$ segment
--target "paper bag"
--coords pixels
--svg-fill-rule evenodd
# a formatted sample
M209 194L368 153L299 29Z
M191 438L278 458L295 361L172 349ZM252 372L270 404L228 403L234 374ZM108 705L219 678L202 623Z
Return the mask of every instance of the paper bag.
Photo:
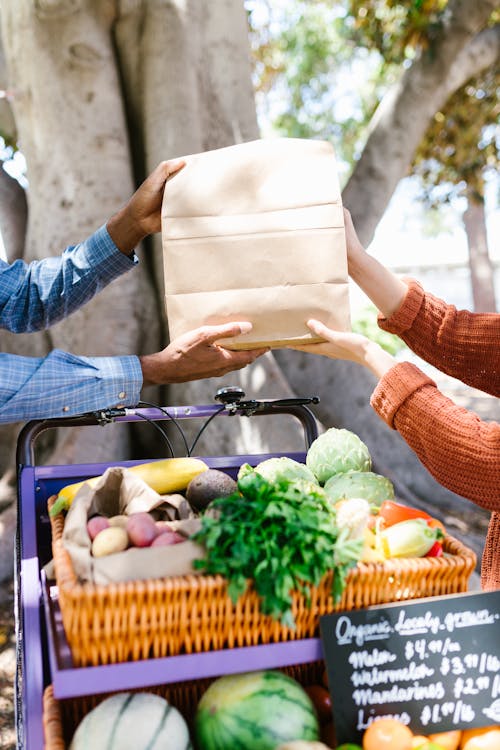
M308 318L316 318L335 330L348 330L350 326L346 248L342 205L333 146L324 141L282 138L255 141L184 157L187 165L166 183L162 209L162 236L167 317L171 339L200 326L250 320L253 326L250 334L221 340L221 344L230 349L250 349L265 346L276 348L292 343L313 343L320 340L305 325Z

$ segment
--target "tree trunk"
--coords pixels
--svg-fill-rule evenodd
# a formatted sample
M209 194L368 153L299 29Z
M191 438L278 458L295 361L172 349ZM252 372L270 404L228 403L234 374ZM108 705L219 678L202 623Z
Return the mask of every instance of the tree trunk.
M497 308L494 283L494 268L488 250L488 246L485 217L484 202L472 196L468 190L468 205L463 216L464 225L467 237L469 252L469 259L474 311L479 312L495 312Z
M121 15L116 28L117 49L122 68L128 112L132 128L142 146L143 158L135 163L141 174L148 172L162 159L208 150L258 138L258 130L252 84L247 24L243 4L225 0L214 3L172 1L137 6ZM303 446L302 431L293 421L289 429L282 429L281 421L260 418L248 420L216 420L197 445L200 454L219 453L223 455L270 450L300 450ZM294 395L271 354L243 371L230 374L224 380L210 379L172 386L163 392L163 403L182 405L212 403L216 390L225 384L242 386L248 397L270 399ZM154 237L155 271L159 316L165 316L161 236Z
M73 244L88 235L128 198L136 184L162 159L218 147L258 137L244 5L226 0L209 5L196 2L113 3L94 0L60 0L56 3L7 0L1 4L4 46L9 67L9 86L15 90L14 113L28 167L29 222L25 260L59 253L66 244ZM105 355L154 351L168 344L164 305L161 241L157 236L140 268L116 281L86 307L41 336L43 353L56 346L82 355ZM115 429L87 428L60 431L52 460L56 463L120 459L130 454L124 427ZM230 382L244 386L250 378L253 397L272 398L293 395L270 355L245 374L233 374ZM239 444L248 452L252 443L260 447L280 444L281 429L263 431L257 419L248 424L235 419L219 425L226 436L220 451ZM211 402L219 381L205 381L173 387L161 395L145 393L147 400L178 404ZM281 441L284 449L293 449L301 439L301 430L292 428ZM102 330L102 321L106 319L106 335ZM208 447L201 441L200 452Z
M96 0L61 0L55 2L12 0L1 4L3 41L9 69L10 85L16 92L13 104L20 142L28 165L29 219L25 258L29 260L60 253L65 246L82 240L98 227L129 197L133 190L129 143L111 34L113 3ZM156 314L152 306L147 277L142 266L112 284L88 306L42 335L46 352L55 346L82 355L126 354L157 345ZM126 429L117 430L103 438L99 427L61 432L53 458L55 463L122 458L128 454ZM107 326L103 336L103 320Z
M7 257L10 262L23 257L27 222L27 204L25 192L17 180L11 177L0 164L0 220L1 234Z

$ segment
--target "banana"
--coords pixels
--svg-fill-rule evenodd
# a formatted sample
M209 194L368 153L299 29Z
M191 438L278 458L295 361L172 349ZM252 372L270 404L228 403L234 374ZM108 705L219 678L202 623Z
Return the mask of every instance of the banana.
M188 457L180 458L170 458L131 466L127 469L138 476L147 484L160 495L183 491L192 479L210 467L200 459ZM93 488L102 476L96 476L83 481L67 485L61 489L50 511L50 515L54 516L61 512L69 509L78 490L86 483Z

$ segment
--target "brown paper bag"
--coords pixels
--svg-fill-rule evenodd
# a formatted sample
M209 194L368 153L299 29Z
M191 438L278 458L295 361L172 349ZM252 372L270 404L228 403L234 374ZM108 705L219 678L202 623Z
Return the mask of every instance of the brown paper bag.
M350 326L346 248L342 206L333 148L328 142L285 138L254 141L185 157L186 166L166 183L162 211L162 235L167 315L171 339L202 325L248 320L254 325L250 334L221 340L221 344L230 349L250 349L262 346L281 347L291 343L313 343L319 340L307 329L306 321L313 316L336 330L348 330Z
M69 554L76 575L81 582L91 582L99 585L117 582L143 580L200 573L191 566L195 559L202 559L205 555L203 547L188 539L181 543L164 547L133 548L103 557L94 558L91 553L91 542L86 526L88 518L97 512L108 517L140 511L151 511L169 503L168 496L161 496L153 490L139 477L122 467L109 467L93 487L85 483L77 493L66 516L62 539ZM199 530L201 523L199 517L168 522L168 526L187 537Z

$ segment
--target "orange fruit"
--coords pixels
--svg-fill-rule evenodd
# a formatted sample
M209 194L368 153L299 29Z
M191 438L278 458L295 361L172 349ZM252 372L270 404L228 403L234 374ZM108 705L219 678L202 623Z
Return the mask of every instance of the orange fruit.
M419 747L429 742L428 737L421 735L415 735L412 739L412 744L411 746L412 750L414 750Z
M461 730L453 730L451 731L431 734L428 736L429 740L443 747L443 750L457 750L459 746L462 734Z
M397 720L389 718L381 718L373 721L364 732L362 743L363 750L397 750L412 750L412 744L413 734L407 726Z
M461 750L500 750L500 726L490 726L476 729L466 730L463 731L460 746Z

